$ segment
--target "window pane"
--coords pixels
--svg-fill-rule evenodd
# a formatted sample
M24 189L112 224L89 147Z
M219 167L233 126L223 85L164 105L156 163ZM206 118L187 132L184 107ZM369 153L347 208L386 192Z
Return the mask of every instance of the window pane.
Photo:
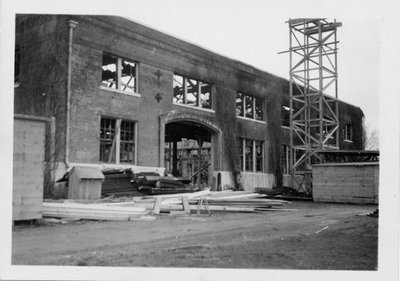
M103 53L102 70L102 85L109 88L116 89L117 89L117 58L114 57L110 55L104 54Z
M251 140L245 140L245 171L253 171L253 141Z
M250 118L254 118L254 111L253 98L254 97L245 95L244 97L245 101L245 117Z
M255 141L256 151L256 172L263 172L263 142L261 141Z
M236 115L239 116L243 116L243 94L239 93L237 93L236 100Z
M136 86L136 72L137 68L135 63L126 60L122 60L121 69L121 90L129 92L135 92L137 91Z
M187 83L187 102L185 102L189 105L198 105L197 101L198 91L198 81L197 81L193 79L186 79Z
M178 75L174 75L173 80L173 87L174 93L173 102L175 103L179 103L183 104L184 102L184 92L183 81L184 81L183 77Z
M101 119L100 132L100 161L103 162L110 162L115 163L115 143L113 147L113 144L115 136L115 129L116 119L103 118Z
M211 85L207 83L202 82L198 82L200 83L201 93L200 99L201 105L202 108L206 108L211 109Z
M290 125L290 108L286 106L282 106L281 111L281 125L289 127Z
M239 139L241 138L237 139L237 146L238 158L240 170L243 171L243 139Z
M135 148L135 122L123 121L121 122L120 137L120 163L134 163L135 155L134 156Z
M255 119L258 120L263 120L263 100L260 98L255 98Z

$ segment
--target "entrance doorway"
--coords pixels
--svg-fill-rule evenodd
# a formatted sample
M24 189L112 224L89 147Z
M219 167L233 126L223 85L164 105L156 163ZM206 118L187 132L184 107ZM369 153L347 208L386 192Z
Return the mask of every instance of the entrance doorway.
M176 121L165 124L164 161L164 165L167 173L177 177L184 177L191 178L194 185L201 188L211 185L212 177L212 172L214 168L214 140L217 136L216 132L202 124L194 121Z

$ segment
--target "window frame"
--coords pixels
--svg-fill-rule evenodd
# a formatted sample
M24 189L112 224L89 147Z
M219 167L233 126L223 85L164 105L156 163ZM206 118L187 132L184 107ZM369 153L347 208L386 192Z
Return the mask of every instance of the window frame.
M100 125L99 148L99 162L103 163L121 165L137 165L137 132L138 122L134 120L129 120L107 116L100 116ZM109 143L111 139L102 138L102 120L110 120L110 122L114 122L114 128L109 129L114 132L114 137L111 142L113 143L115 138L114 158L113 156L111 159L102 159L102 143L106 141L106 139ZM129 141L123 140L121 138L121 130L123 122L126 122L133 125L133 140L131 143L133 144L133 157L132 162L121 161L122 144L129 144Z
M173 73L173 99L172 101L174 105L182 106L186 107L193 108L214 112L213 93L213 84L209 82L195 78L184 75L177 73ZM176 77L182 78L182 89L183 91L182 102L175 102L175 89L174 84L175 86ZM188 104L188 83L192 83L190 81L196 81L196 100L194 104ZM204 84L208 84L210 88L209 95L209 101L210 107L202 107L202 89Z
M266 123L265 122L265 100L266 99L252 95L250 95L239 91L236 93L236 97L235 101L236 105L235 109L237 117L249 120ZM251 113L252 117L248 117L247 115L246 104L246 99L250 99L252 104L251 105ZM261 118L257 118L256 110L257 108L257 102L261 103L261 110L262 114ZM241 109L239 110L240 114L238 114L238 100L240 100L240 105Z
M237 143L237 150L239 163L239 167L242 172L264 173L265 167L265 143L263 140L259 140L244 138L238 138ZM246 169L247 163L248 162L246 156L247 143L248 143L251 142L251 159L249 159L249 160L251 164L251 169ZM257 171L257 143L260 143L261 151L260 155L261 161L261 169Z
M102 55L101 76L102 74L100 88L104 90L135 96L140 96L139 91L139 73L140 63L137 61L123 57L112 54L104 51ZM115 59L116 63L116 88L113 88L103 85L103 70L104 72L103 66L104 56L107 56L111 58ZM133 63L135 66L134 87L133 91L130 91L122 89L122 85L123 85L122 81L123 75L122 69L123 61L125 61L129 63ZM131 89L130 87L126 86L125 88L127 88Z
M343 131L343 139L345 142L349 142L352 143L353 141L353 125L350 123L345 123L345 125ZM349 134L349 139L348 137Z

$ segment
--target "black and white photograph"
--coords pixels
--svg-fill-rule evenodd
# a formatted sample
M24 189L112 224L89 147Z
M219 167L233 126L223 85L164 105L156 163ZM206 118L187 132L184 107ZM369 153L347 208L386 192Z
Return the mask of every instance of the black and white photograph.
M1 52L1 178L0 280L295 280L399 280L399 127L398 39L395 35L400 7L395 1L269 1L207 0L93 1L5 0L0 2Z

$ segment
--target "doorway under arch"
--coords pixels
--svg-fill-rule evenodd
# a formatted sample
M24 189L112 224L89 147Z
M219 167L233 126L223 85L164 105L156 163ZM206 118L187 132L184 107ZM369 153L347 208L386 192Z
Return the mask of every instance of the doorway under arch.
M191 113L175 112L173 111L161 117L160 150L160 164L166 168L166 172L174 176L192 178L192 183L199 187L212 186L213 182L213 171L220 169L220 155L219 157L221 131L212 119L197 114Z

